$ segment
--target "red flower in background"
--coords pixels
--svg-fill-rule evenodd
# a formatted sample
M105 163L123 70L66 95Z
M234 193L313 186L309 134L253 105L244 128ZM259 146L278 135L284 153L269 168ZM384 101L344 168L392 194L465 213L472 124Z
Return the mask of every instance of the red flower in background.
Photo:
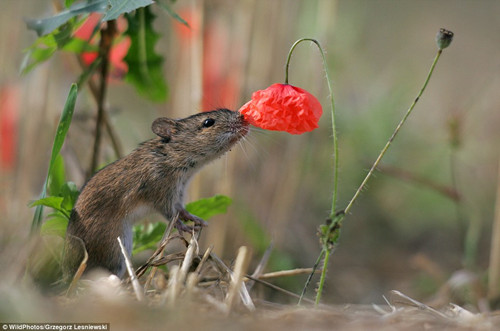
M129 36L118 39L121 40L111 47L109 58L111 66L111 76L120 79L128 72L128 66L123 60L127 53L131 43ZM89 40L96 26L100 21L101 15L93 12L86 20L80 28L75 32L74 36L80 39L87 41L91 44L97 45L97 41L93 37L90 41ZM97 51L92 52L83 52L81 55L82 60L87 66L93 63L96 59L98 55ZM125 21L121 18L117 20L117 28L120 34L125 31Z
M0 88L0 169L9 171L15 167L16 161L17 137L17 127L18 111L19 107L18 103L19 97L18 88L7 85Z
M180 45L179 50L183 57L191 57L193 51L199 46L198 42L202 41L203 46L202 59L202 98L201 110L206 111L222 106L231 109L236 107L240 92L241 70L235 68L242 68L243 56L239 39L232 37L231 31L233 27L223 20L219 20L210 15L203 17L203 6L189 7L178 10L179 16L187 22L188 26L176 20L174 26Z
M288 84L274 84L266 89L257 91L252 94L252 99L244 105L239 110L250 124L267 130L284 131L293 134L300 134L311 131L318 127L318 122L322 114L322 107L319 101L311 94L305 90Z

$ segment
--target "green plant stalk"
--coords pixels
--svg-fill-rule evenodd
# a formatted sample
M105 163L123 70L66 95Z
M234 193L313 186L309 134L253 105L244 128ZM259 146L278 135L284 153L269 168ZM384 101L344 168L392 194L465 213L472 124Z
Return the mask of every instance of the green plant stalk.
M72 84L71 88L64 106L58 126L52 149L51 157L46 178L39 199L44 199L47 195L47 189L49 180L55 160L61 149L63 144L72 119L78 91L78 88L76 84ZM43 206L40 205L36 207L31 227L31 234L34 234L41 227L43 212Z
M329 258L333 250L334 249L329 249L323 248L322 251L323 251L325 256L323 262L323 268L321 274L316 296L315 301L315 302L316 307L319 303L321 299L323 289L326 278L327 269L329 260Z
M101 61L99 97L97 100L97 114L95 132L95 137L90 167L87 176L89 179L97 169L99 160L100 148L102 133L102 125L104 121L104 113L105 111L104 106L106 95L109 70L109 56L116 29L116 22L113 20L107 22L106 28L101 29L101 38L99 46L99 57Z
M331 109L331 117L334 153L334 164L333 187L331 210L329 219L334 219L336 212L336 207L338 192L338 170L339 166L338 147L338 142L336 130L335 111L334 96L332 86L325 55L323 49L317 40L310 38L303 38L296 41L291 47L287 57L285 71L285 84L288 84L288 71L292 53L298 44L304 41L309 41L315 43L319 50L321 55L329 92L329 98ZM305 284L298 303L299 306L305 294L307 288L317 268L322 257L325 256L318 290L316 298L316 305L318 304L321 297L322 290L324 286L329 258L331 251L328 247L324 245L313 268L313 270Z
M336 130L335 113L335 108L333 91L332 86L325 55L322 47L318 41L314 39L310 38L301 38L294 43L290 49L287 57L285 71L285 84L288 84L288 76L289 66L292 54L297 45L304 41L308 41L312 42L316 44L319 50L321 55L329 92L329 99L331 108L332 120L332 132L333 136L334 156L334 172L333 185L332 204L331 209L330 218L333 218L335 214L337 198L338 186L338 170L339 164L338 159L338 143Z
M316 299L316 305L319 303L324 285L329 257L333 249L336 245L340 236L340 231L344 217L350 210L364 188L366 184L390 146L409 116L423 93L429 82L436 65L442 53L442 49L446 48L438 44L438 50L424 83L416 97L411 105L382 150L374 163L363 181L346 207L341 213L337 215L333 212L330 216L331 223L328 226L328 231L322 235L326 238L322 238L323 247L320 255L325 254L322 272L318 287Z
M301 303L305 295L306 291L319 264L320 263L326 250L322 249L313 267L313 269L311 273L309 275L304 286L302 291L298 302L297 305L301 305Z

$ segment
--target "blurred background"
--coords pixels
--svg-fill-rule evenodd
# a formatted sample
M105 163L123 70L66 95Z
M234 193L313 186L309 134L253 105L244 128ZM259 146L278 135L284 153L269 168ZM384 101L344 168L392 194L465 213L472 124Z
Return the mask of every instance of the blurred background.
M331 259L323 301L331 303L381 303L387 290L396 289L418 299L432 299L454 274L465 267L482 286L487 275L498 178L500 143L500 1L319 0L179 0L171 7L192 26L189 30L156 5L154 26L160 37L155 51L162 55L169 94L166 102L154 103L139 96L132 87L116 77L110 81L106 106L123 150L127 154L141 142L153 137L149 126L157 116L184 117L197 112L220 107L236 109L250 99L252 92L284 80L284 65L290 46L300 37L316 38L325 49L334 91L340 149L339 207L346 205L422 85L437 50L434 37L441 27L456 33L452 45L445 50L424 95L381 164L380 169L345 220L339 245ZM314 45L303 43L295 50L290 67L289 83L306 89L322 101L324 113L318 130L298 136L255 130L226 156L203 169L191 183L189 201L222 193L234 199L228 215L215 217L203 234L202 247L214 244L215 252L228 261L234 259L238 246L247 245L253 249L253 267L272 241L274 250L266 271L312 267L321 249L316 231L330 212L332 188L333 152L327 85L320 55ZM26 75L18 74L26 50L36 39L36 33L27 29L23 19L53 16L57 1L3 0L0 15L0 227L0 269L6 269L27 240L33 213L26 205L39 195L45 178L55 129L71 84L82 72L74 54L61 52ZM69 179L82 186L89 165L97 105L87 87L82 85L69 135L63 150ZM272 281L298 294L307 277L303 275ZM116 159L106 136L101 156L102 166ZM272 292L265 296L284 303L289 301ZM307 294L312 297L316 278Z

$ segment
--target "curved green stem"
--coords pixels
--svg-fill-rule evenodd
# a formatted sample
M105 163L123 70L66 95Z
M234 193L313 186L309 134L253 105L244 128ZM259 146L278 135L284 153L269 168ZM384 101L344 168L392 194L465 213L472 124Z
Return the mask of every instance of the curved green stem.
M334 140L335 166L334 183L334 189L331 214L325 225L320 226L320 237L323 247L315 266L316 268L320 259L324 254L323 267L315 303L319 304L324 286L329 258L338 241L343 220L345 216L350 210L371 176L409 116L426 88L444 48L448 46L454 33L444 31L448 33L444 36L449 39L448 43L444 46L439 44L439 40L444 38L438 34L438 50L424 83L416 97L401 120L377 158L366 176L350 201L344 210L338 213L335 212L336 207L337 191L338 150L335 123L335 117L332 91L324 54L320 45L316 40L307 38L301 39L294 43L288 55L286 67L285 83L288 83L288 70L291 54L298 43L307 40L314 42L319 48L321 52L330 94L332 110L332 125ZM310 281L310 276L302 292L301 300ZM444 32L440 31L441 35Z
M332 121L333 144L334 148L334 165L333 188L332 204L331 209L330 218L335 217L338 187L338 164L339 166L338 157L338 145L336 129L335 114L335 109L333 91L332 86L325 55L322 47L318 41L314 39L310 38L301 38L294 43L290 49L287 57L285 69L285 84L288 84L288 76L289 66L292 54L297 45L304 41L308 41L312 42L316 44L320 52L322 59L328 87L329 93L329 99L331 107Z
M334 164L333 187L332 202L331 206L330 219L334 218L336 214L336 209L338 186L338 170L339 166L338 149L338 143L336 130L334 98L332 86L325 55L322 47L317 40L310 38L303 38L296 41L291 47L287 57L285 69L285 84L288 84L288 74L291 57L294 50L300 42L309 41L315 43L319 50L321 55L329 92L331 111L333 141L334 153ZM315 271L320 262L321 258L325 255L319 286L316 298L316 305L319 303L323 287L325 282L328 262L331 251L328 247L324 246L316 262L312 272L303 288L298 304L300 304Z

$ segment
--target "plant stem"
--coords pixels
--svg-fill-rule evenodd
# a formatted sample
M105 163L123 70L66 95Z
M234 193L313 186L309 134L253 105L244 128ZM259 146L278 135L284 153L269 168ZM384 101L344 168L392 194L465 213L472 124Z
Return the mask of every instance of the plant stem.
M321 55L329 92L329 98L331 109L332 130L334 151L334 164L333 185L332 202L331 206L330 219L334 219L336 213L336 209L338 186L338 170L339 166L338 149L338 142L336 130L335 113L335 106L332 86L325 55L323 49L317 40L310 38L303 38L296 41L292 46L287 57L285 69L285 84L288 84L288 72L292 53L298 44L304 41L309 41L315 43L319 50ZM300 304L308 286L321 259L324 254L323 266L318 290L315 303L318 305L323 287L325 282L328 263L331 251L328 247L324 246L319 256L318 257L312 272L309 276L303 289L298 304Z
M315 43L319 50L321 55L326 78L329 92L329 99L331 108L332 120L332 128L334 151L334 170L333 187L332 204L331 209L330 218L334 218L336 208L338 185L338 145L336 129L335 114L335 109L333 91L332 86L325 55L322 47L318 41L314 39L310 38L303 38L296 41L292 46L289 51L286 62L285 71L285 84L288 84L288 76L289 66L292 54L294 50L298 44L305 41L309 41Z
M323 248L324 254L325 256L323 262L323 267L317 291L316 300L315 298L315 303L316 307L319 304L321 297L324 285L326 278L327 268L330 255L332 251L333 250Z
M101 37L99 47L99 56L101 60L100 80L99 93L97 101L97 114L94 145L90 168L87 174L89 178L97 169L99 160L101 136L102 136L102 124L104 120L104 105L106 93L109 67L109 55L113 39L116 32L116 22L113 20L107 22L106 27L101 30Z
M83 86L83 82L87 82L91 93L97 103L99 99L99 90L94 81L90 77L94 71L93 66L101 66L101 59L97 58L91 65L90 67L86 68L86 66L77 54L77 60L80 66L84 72L80 77L78 82L78 86ZM103 115L103 121L112 146L115 153L115 157L118 159L122 157L123 155L122 147L118 137L111 123L108 112L105 108Z
M340 231L344 217L350 210L371 176L377 167L403 125L409 116L426 88L444 48L448 47L453 36L453 33L442 29L439 33L437 38L438 42L438 51L435 57L425 81L419 92L411 105L382 150L363 181L350 201L345 209L339 213L335 213L336 190L336 186L334 192L334 198L332 204L332 211L330 216L325 225L320 226L320 239L323 245L322 251L319 255L325 254L323 265L322 273L319 284L316 299L316 306L319 302L321 297L326 275L329 257L336 245L340 235ZM336 143L334 116L332 119L334 131L334 142ZM441 43L443 38L448 40L446 44ZM337 147L335 143L335 157L337 154ZM335 170L337 170L337 165L338 159L336 158ZM332 115L334 115L333 109L333 98L332 101ZM286 73L286 82L288 79L288 73ZM335 174L335 186L337 180ZM288 60L286 69L288 69ZM327 77L329 82L328 72Z
M371 176L375 170L388 149L403 125L411 113L419 99L423 93L431 77L438 60L442 53L442 49L439 49L435 57L425 81L417 96L396 128L392 135L389 139L377 158L363 181L346 207L344 211L346 215L350 210Z
M300 305L302 301L304 298L307 288L309 285L311 281L313 276L315 273L320 262L324 255L326 250L324 249L322 249L313 267L313 269L311 273L309 275L304 286L302 291L298 302L297 305ZM323 270L322 273L323 275Z

